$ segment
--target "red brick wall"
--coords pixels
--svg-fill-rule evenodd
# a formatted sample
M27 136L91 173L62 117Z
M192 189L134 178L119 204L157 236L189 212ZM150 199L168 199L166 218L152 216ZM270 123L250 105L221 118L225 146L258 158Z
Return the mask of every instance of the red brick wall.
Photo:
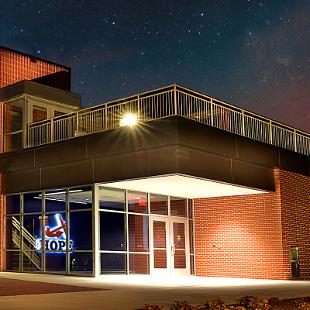
M66 68L45 62L41 60L35 60L35 62L32 61L32 57L16 53L15 52L2 49L0 49L0 87L4 87L22 80L29 80L43 76L48 74L55 73L61 71L69 71Z
M148 222L148 217L140 215L132 215L130 214L128 219L129 247L129 251L134 252L149 252L148 237L148 226L146 225ZM148 273L148 269L149 255L147 254L141 254L135 253L137 254L129 254L129 273L140 273L144 274ZM138 204L134 204L135 210L145 210L146 205L142 206Z
M290 279L290 266L289 247L294 246L300 246L301 278L310 278L310 251L309 247L310 219L309 207L310 203L310 178L293 173L275 169L275 176L276 192L262 194L199 199L195 199L195 246L196 274L202 276L235 277L279 279Z
M28 80L40 77L49 74L61 71L68 71L68 69L45 62L40 60L32 61L31 57L9 51L4 49L0 49L0 88L17 82L23 80ZM0 102L0 153L2 153L3 139L2 135L3 129L3 103ZM0 231L3 232L3 197L0 192ZM3 270L3 247L2 232L0 238L0 271ZM4 176L0 175L0 181L2 185L3 177Z
M161 250L166 248L167 246L166 233L167 226L166 228L166 223L161 221L153 221L153 247L157 249L155 250L154 251L154 268L167 268L167 254L166 250Z
M310 177L308 177L285 171L279 172L282 215L283 243L283 250L286 254L284 264L285 262L286 269L290 269L290 261L289 252L291 247L299 247L300 265L300 279L310 279Z

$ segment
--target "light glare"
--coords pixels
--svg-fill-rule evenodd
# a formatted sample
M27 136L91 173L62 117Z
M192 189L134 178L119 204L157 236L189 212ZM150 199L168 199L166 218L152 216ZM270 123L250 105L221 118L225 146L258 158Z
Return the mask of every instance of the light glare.
M120 122L120 126L129 126L131 127L137 124L137 118L135 114L128 113L130 114L127 114L122 118Z

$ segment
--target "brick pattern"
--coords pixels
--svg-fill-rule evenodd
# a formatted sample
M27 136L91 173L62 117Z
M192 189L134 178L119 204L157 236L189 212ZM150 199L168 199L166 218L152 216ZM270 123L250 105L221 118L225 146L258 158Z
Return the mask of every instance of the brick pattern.
M149 252L148 237L148 226L146 225L148 222L148 216L136 215L128 215L128 223L129 245L129 252ZM149 255L147 254L129 254L129 273L142 274L148 273ZM135 204L135 210L140 209L139 204Z
M61 66L57 66L43 61L35 59L29 56L24 55L3 49L0 49L0 88L24 80L29 80L53 73L61 71L70 71L66 68ZM0 193L0 231L3 232L3 197ZM3 270L4 263L3 250L3 241L0 237L0 271ZM0 102L0 132L3 133L3 103ZM0 136L0 153L2 153L3 142L3 138L4 137ZM4 176L0 175L0 181L2 186Z
M0 49L0 87L4 87L22 80L29 80L47 75L61 71L68 71L68 69L64 67L55 65L44 61L35 59L29 56L24 55L11 51Z
M305 176L275 169L274 173L276 189L275 193L267 193L255 195L232 196L200 199L195 199L195 245L196 275L203 276L236 277L278 279L291 279L289 249L293 246L299 246L300 252L301 278L306 279L310 278L310 250L309 246L310 218L309 208L310 204L310 178Z
M286 253L284 262L285 266L288 271L287 276L290 277L290 258L289 253L291 247L299 247L300 271L300 279L310 279L310 177L304 176L289 172L284 171L280 171L279 174L280 192L281 196L282 216L283 242L283 252Z
M261 278L277 279L282 272L283 268L282 245L281 218L281 211L280 206L275 206L273 193L255 195L233 196L195 200L195 246L196 274L202 276Z
M155 249L154 252L154 268L167 268L167 255L166 246L167 248L166 231L167 227L165 222L157 221L153 221L153 245Z
M148 274L149 272L149 254L129 254L129 273L134 274Z

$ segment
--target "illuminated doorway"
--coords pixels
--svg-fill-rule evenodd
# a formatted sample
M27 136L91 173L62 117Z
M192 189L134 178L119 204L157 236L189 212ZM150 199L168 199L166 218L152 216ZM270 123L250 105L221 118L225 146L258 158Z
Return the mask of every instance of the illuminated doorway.
M189 275L190 273L189 265L188 226L187 219L156 216L151 216L150 221L151 222L150 229L150 255L150 271L152 275Z

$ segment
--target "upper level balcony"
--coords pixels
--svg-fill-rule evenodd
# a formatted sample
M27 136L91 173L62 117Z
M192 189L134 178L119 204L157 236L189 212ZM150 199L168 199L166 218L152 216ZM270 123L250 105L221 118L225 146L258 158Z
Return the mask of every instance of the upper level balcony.
M245 110L178 85L172 85L166 87L84 109L79 110L33 123L27 123L23 131L23 138L20 145L16 145L12 148L13 143L7 143L4 149L5 152L17 150L23 148L29 148L91 134L116 128L125 125L124 121L130 115L132 122L142 123L175 115L180 116L246 137L255 140L310 156L310 134L267 118Z

